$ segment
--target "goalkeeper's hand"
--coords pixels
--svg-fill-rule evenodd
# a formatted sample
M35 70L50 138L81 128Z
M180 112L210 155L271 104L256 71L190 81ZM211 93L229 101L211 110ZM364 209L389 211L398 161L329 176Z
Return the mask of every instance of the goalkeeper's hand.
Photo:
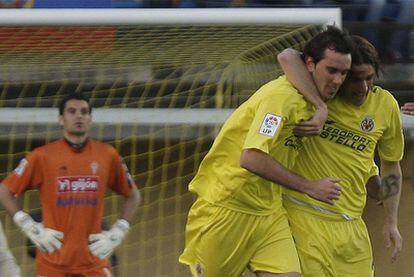
M99 257L100 259L104 259L108 257L112 254L116 247L120 245L123 240L128 232L130 227L128 221L119 218L109 231L104 231L98 234L93 234L89 235L89 243L90 241L89 249L91 253L95 256Z
M13 217L14 222L17 224L26 235L41 251L49 253L53 253L61 248L62 244L61 240L63 239L64 235L62 232L52 229L44 227L42 223L35 222L32 217L28 214L22 211L18 211Z

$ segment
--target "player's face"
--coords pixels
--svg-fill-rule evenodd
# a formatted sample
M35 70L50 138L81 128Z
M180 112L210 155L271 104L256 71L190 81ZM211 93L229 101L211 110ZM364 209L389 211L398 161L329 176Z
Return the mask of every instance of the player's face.
M364 64L360 65L353 65L351 70L349 74L341 88L340 95L342 97L348 102L357 106L361 105L365 102L369 92L373 85L373 81L375 76L375 70L373 66L369 64Z
M322 99L326 101L333 98L336 94L340 87L344 81L347 74L351 67L351 55L347 54L339 53L330 49L326 49L324 54L324 58L322 59L316 64L313 62L312 58L308 58L306 61L307 68L311 73L314 81L320 93Z
M91 120L91 116L89 107L87 102L83 100L72 99L67 101L62 115L59 116L59 123L63 128L66 135L73 136L77 136L79 137L84 136L88 133L90 126Z

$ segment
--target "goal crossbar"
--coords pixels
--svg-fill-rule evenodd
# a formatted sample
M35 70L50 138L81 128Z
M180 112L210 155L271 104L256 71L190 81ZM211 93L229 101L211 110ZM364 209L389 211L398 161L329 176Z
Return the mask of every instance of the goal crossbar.
M340 8L268 8L264 9L258 8L245 8L241 9L233 8L213 8L209 9L6 9L0 10L0 25L5 26L19 26L23 25L30 26L66 26L117 25L196 25L229 24L236 25L251 24L292 24L293 21L296 24L334 24L340 27L342 26L342 14Z

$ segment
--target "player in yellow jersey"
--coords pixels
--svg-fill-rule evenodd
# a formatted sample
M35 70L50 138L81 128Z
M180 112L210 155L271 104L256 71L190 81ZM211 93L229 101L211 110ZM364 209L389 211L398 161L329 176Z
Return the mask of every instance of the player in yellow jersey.
M398 104L389 92L373 84L373 80L378 70L379 62L376 50L367 40L358 36L352 36L355 46L352 56L352 68L336 97L328 103L329 115L320 134L305 141L292 170L311 180L333 175L341 180L341 197L332 206L313 199L302 193L287 189L283 191L284 205L288 212L289 220L301 263L303 275L307 277L373 276L373 262L371 246L366 226L361 217L365 205L367 193L366 184L373 188L377 186L375 198L382 200L386 213L384 232L387 246L393 245L392 261L401 250L402 239L397 226L397 214L401 188L401 170L399 162L403 156L404 141ZM298 52L291 49L281 53L278 58L289 80L301 91L317 94ZM381 181L374 166L374 156L376 149L381 161ZM295 130L302 134L310 134L312 127L307 123L303 123Z
M309 119L313 115L314 109L283 76L264 85L232 114L222 128L209 152L202 162L197 174L189 186L189 190L197 194L198 198L190 210L186 230L186 246L179 262L189 265L194 276L215 277L225 277L240 276L247 267L258 276L299 276L300 268L296 251L281 200L281 185L300 191L324 202L331 203L340 196L340 187L336 185L337 179L327 178L311 181L289 171L305 138L294 137L291 129L300 121ZM330 27L325 31L319 34L307 44L308 53L306 59L314 81L320 90L322 99L326 100L333 97L342 83L351 65L351 43L348 35L334 27Z

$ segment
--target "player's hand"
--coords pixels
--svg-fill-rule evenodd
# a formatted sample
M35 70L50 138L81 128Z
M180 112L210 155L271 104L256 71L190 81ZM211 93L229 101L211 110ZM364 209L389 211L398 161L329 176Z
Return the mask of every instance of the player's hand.
M119 219L111 228L109 231L104 231L97 234L93 234L89 235L89 243L90 241L89 249L92 255L96 256L102 259L109 257L113 252L117 246L119 246L127 234L130 227L128 221L123 219Z
M310 120L301 122L296 125L293 129L293 131L294 135L299 136L315 136L320 134L323 128L323 127L328 115L328 109L325 107L321 107L316 110L314 115Z
M401 108L401 111L405 114L410 115L414 115L414 102L407 102L409 103L405 103Z
M327 203L333 205L335 200L338 200L341 194L341 187L337 184L340 180L341 179L333 178L324 178L312 182L308 190L306 193L313 198Z
M396 224L390 224L386 223L383 228L383 232L385 245L388 248L392 247L391 262L395 262L398 256L402 249L402 237L400 233Z
M64 236L62 232L52 229L44 227L42 223L35 222L32 217L28 214L22 211L18 211L13 217L14 222L17 224L26 235L41 251L46 252L50 254L60 249L62 245L61 239L62 240Z

